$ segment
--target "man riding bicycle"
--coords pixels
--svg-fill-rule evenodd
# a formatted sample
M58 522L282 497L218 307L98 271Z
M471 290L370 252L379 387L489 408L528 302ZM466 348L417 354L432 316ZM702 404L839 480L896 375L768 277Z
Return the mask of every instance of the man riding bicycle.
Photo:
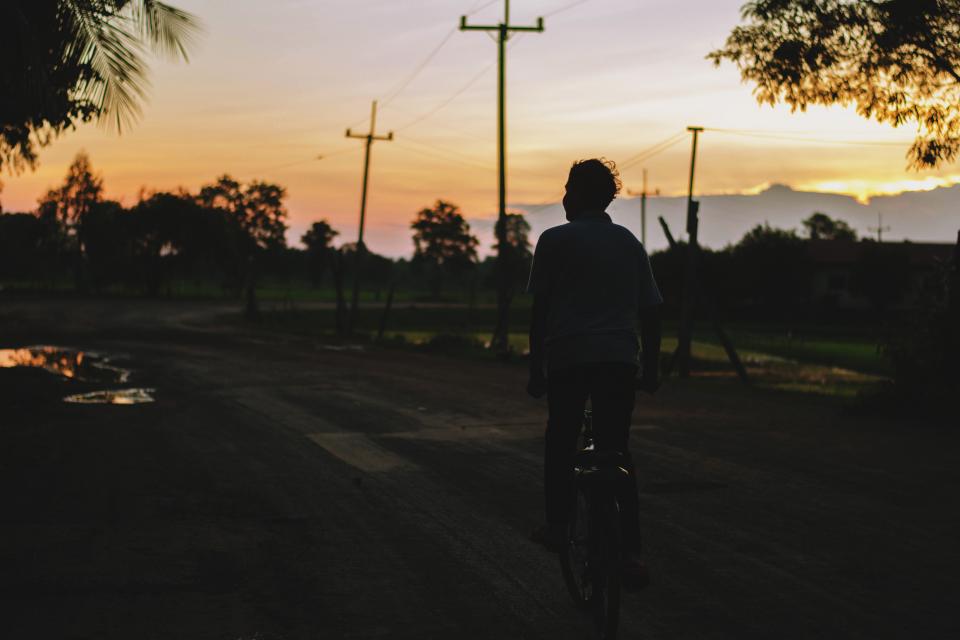
M613 223L605 210L617 195L621 185L614 163L599 158L575 162L569 172L563 204L568 223L544 231L536 246L528 289L534 296L530 338L530 375L527 390L532 397L548 396L549 413L545 441L545 475L546 524L535 531L533 538L551 551L559 552L565 544L574 455L587 398L591 400L596 449L621 452L632 480L618 494L624 547L623 577L628 585L641 586L647 582L646 570L640 559L639 503L635 472L627 441L637 387L652 393L658 388L658 365L661 335L658 305L663 303L644 247L628 229ZM637 369L642 371L638 386Z

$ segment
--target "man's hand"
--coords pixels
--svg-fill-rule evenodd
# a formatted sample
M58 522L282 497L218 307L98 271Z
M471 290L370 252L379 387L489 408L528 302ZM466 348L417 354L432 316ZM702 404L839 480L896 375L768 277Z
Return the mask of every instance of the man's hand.
M547 381L541 369L531 369L529 378L526 390L528 394L534 398L541 398L547 391Z
M654 376L644 376L637 380L637 389L653 395L660 387L660 382L658 378Z

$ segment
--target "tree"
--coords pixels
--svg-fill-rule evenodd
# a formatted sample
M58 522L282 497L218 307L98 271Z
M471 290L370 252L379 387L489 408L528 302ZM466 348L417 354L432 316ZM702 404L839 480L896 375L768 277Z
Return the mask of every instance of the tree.
M804 300L809 292L808 260L805 242L794 231L774 228L764 223L753 228L732 248L730 289L739 299L750 301L764 312L784 314L794 311L797 302Z
M301 237L301 242L305 245L309 261L311 279L315 286L320 283L326 270L331 264L333 257L333 239L339 234L325 219L313 223L306 233Z
M132 239L129 213L118 202L107 200L98 200L86 211L77 227L77 236L83 251L84 270L88 281L95 291L101 290L109 283L128 280L132 274L129 269L130 247Z
M94 172L88 155L81 150L75 157L68 170L63 186L49 191L40 202L40 208L50 207L56 219L68 233L75 234L87 214L97 203L103 200L103 178Z
M857 237L856 232L851 228L847 222L839 219L834 219L821 212L815 212L810 216L802 221L808 236L812 240L833 240L856 241Z
M56 247L73 266L76 288L83 290L87 284L84 272L85 248L83 235L79 232L90 212L103 201L103 178L93 172L89 156L81 150L69 167L64 183L60 188L52 189L38 202L38 216L52 227L57 237Z
M257 254L266 251L277 251L286 247L285 235L287 212L283 204L286 191L282 186L254 180L245 187L228 175L222 175L215 183L202 187L196 199L201 206L222 210L241 233L232 233L237 240L233 244L246 293L246 315L252 319L259 315L255 294L256 286Z
M754 83L757 101L773 105L781 101L802 112L810 105L853 105L861 116L896 126L914 123L919 132L908 152L909 164L913 169L930 168L955 160L960 149L960 46L960 0L756 0L743 5L742 13L745 24L734 28L723 47L707 55L717 65L727 59L739 68L743 81Z
M469 225L462 216L457 206L439 199L432 208L421 209L411 224L415 249L413 260L420 265L427 265L435 271L434 288L435 294L439 295L442 282L442 276L446 273L454 274L461 273L475 265L477 257L476 249L479 243L476 237L471 234Z
M893 366L893 399L914 416L917 412L938 414L951 419L950 424L956 425L956 400L960 391L960 371L957 366L960 355L960 233L952 261L941 264L923 281L915 307L902 314L888 327L883 347Z
M228 175L223 175L212 184L202 187L197 197L198 202L203 206L221 209L231 214L258 249L277 249L286 247L285 232L287 228L286 221L288 214L283 203L287 191L279 185L258 181L254 181L245 186L235 180Z
M0 23L6 28L0 42L0 165L14 172L36 166L38 148L49 144L64 131L94 119L121 131L139 116L148 86L146 52L151 52L186 60L188 50L199 31L199 22L190 14L155 0L7 0L0 4Z
M37 216L27 213L0 213L0 277L25 278L36 275L33 271L42 265L43 224Z
M498 219L495 226L495 235L497 242L493 245L501 257L496 263L496 269L502 269L506 272L502 281L507 284L506 297L509 305L518 287L524 286L529 271L532 254L529 238L530 226L523 215L519 213L508 213L502 219Z

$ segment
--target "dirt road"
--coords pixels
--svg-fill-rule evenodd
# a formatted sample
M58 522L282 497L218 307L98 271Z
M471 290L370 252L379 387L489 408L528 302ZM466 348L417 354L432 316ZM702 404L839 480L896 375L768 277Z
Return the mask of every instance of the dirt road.
M523 368L381 349L335 350L321 344L237 328L217 320L229 308L191 303L6 301L0 301L0 348L44 342L127 355L135 385L156 388L157 403L133 406L68 405L59 398L92 387L38 370L0 369L0 488L4 507L0 515L0 591L4 638L262 638L590 638L589 628L567 600L556 559L527 542L526 533L541 519L543 404L522 396ZM631 443L641 472L644 530L654 585L625 599L624 638L889 638L957 637L958 509L957 434L909 425L846 417L828 402L805 396L743 389L725 381L703 379L668 384L657 397L639 402Z

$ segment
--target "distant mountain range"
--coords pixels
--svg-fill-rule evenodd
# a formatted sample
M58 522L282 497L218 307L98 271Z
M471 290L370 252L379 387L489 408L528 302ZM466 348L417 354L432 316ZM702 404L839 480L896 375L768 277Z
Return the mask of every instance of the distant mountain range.
M714 248L720 248L737 241L754 225L766 223L774 227L802 230L801 221L816 210L846 221L862 236L876 237L876 232L869 229L878 225L878 213L883 215L883 225L891 228L884 232L884 240L953 243L960 228L960 184L922 192L906 192L891 196L877 196L865 205L852 196L795 190L787 186L776 184L754 195L706 195L697 197L701 204L699 237L701 244ZM666 248L667 242L657 219L662 215L676 238L685 238L686 197L647 197L647 246L652 251ZM511 208L525 210L532 228L531 239L536 239L544 229L566 222L560 203L547 205L514 203ZM640 238L641 233L640 212L640 198L617 198L608 210L614 221L629 228ZM487 246L486 238L492 238L493 220L470 219L469 224Z

